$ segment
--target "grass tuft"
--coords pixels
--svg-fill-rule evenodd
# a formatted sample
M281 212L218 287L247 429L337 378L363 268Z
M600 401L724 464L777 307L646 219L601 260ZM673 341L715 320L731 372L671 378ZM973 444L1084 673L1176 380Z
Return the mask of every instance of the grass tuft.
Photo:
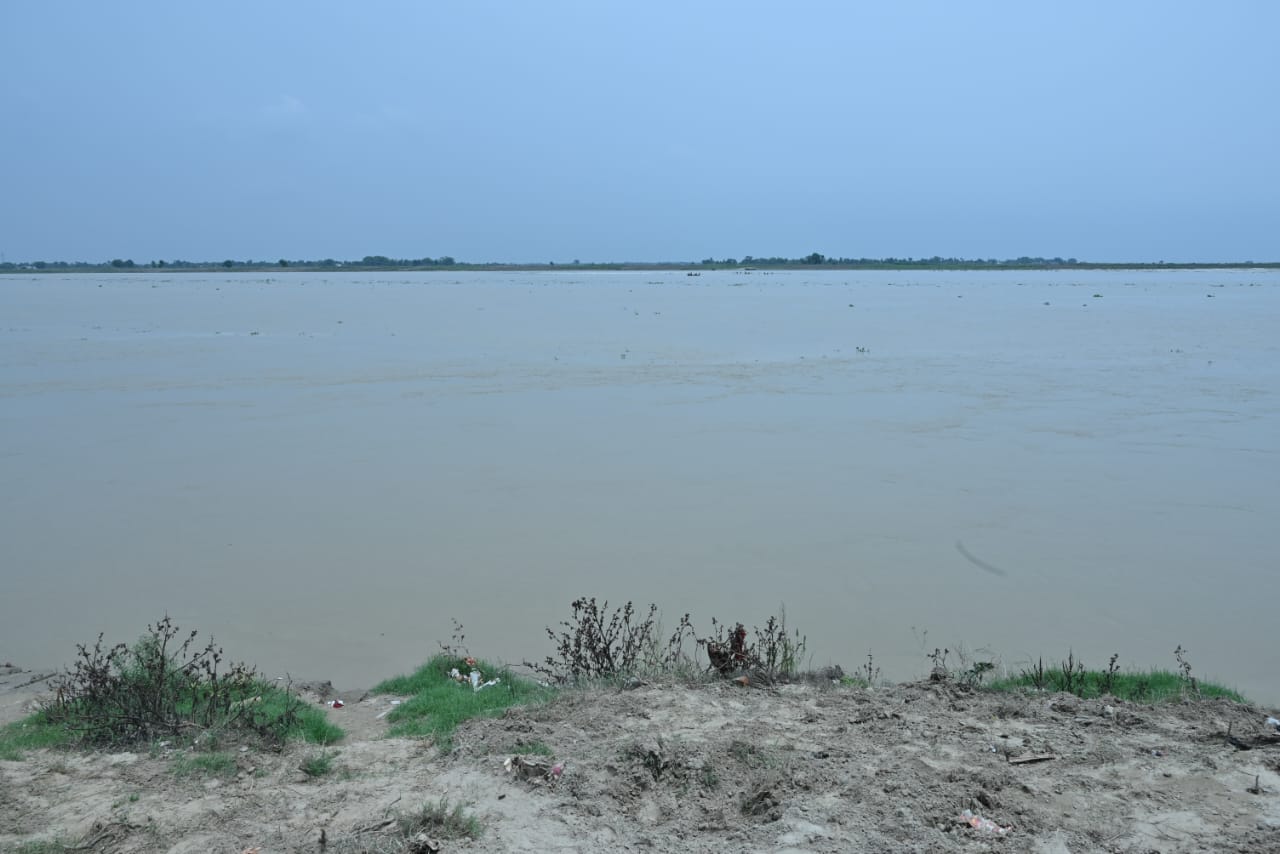
M135 644L105 644L101 633L93 645L79 644L75 665L53 681L54 701L40 713L29 717L18 730L6 729L0 737L0 751L11 757L24 744L46 746L56 743L77 743L88 746L125 745L150 742L163 738L185 741L194 733L213 744L234 731L276 745L292 737L325 744L341 738L343 733L322 714L285 690L263 681L255 669L243 663L225 662L223 650L211 640L202 645L196 643L197 631L184 632L167 616L150 625Z
M1197 680L1196 691L1181 674L1162 670L1153 670L1145 672L1125 672L1086 670L1080 668L1040 667L1025 671L1016 676L994 681L988 685L991 690L1008 692L1023 689L1028 689L1070 693L1085 699L1097 698L1108 694L1122 700L1143 703L1155 703L1180 699L1189 695L1207 697L1223 697L1242 704L1247 700L1234 690L1215 683Z
M345 736L343 730L331 722L322 710L309 706L284 690L266 683L256 682L246 689L245 709L237 711L235 721L223 721L202 733L211 742L218 742L218 733L236 729L261 736L272 742L296 739L322 745L334 744ZM0 727L0 761L22 761L26 751L46 748L69 747L85 741L74 717L68 718L65 707L57 717L45 710L35 713L22 720Z
M50 839L43 839L24 842L14 849L14 854L67 854L71 851L80 850L76 846Z
M452 734L459 724L471 718L496 716L511 706L540 702L549 698L553 692L528 680L516 676L508 670L479 660L474 665L487 680L497 678L501 680L498 684L474 692L469 683L459 683L449 677L449 670L456 668L465 673L472 668L451 655L441 654L435 656L412 674L388 679L374 687L374 693L406 695L411 697L392 711L388 717L391 735L435 738L438 746L446 750L452 746Z
M43 712L39 712L0 728L0 761L22 761L25 751L38 749L65 746L73 741L73 735L60 725L49 720Z
M38 840L21 843L15 850L15 854L63 854L74 851L79 850L71 845L55 840Z
M307 777L316 778L328 775L333 769L333 761L336 755L323 751L308 758L301 764L300 768Z
M217 776L233 776L237 769L235 759L231 754L220 752L214 752L180 757L173 762L172 769L176 776L183 777L196 775Z
M426 802L419 812L399 818L399 828L404 838L409 839L420 833L441 839L479 839L483 831L482 825L474 815L467 814L461 805L456 805L451 808L446 797L435 803Z
M255 706L256 717L265 722L268 729L278 729L283 739L300 739L310 743L328 745L341 740L345 734L341 728L331 722L323 710L299 702L297 697L280 688L263 684L259 696L263 699Z

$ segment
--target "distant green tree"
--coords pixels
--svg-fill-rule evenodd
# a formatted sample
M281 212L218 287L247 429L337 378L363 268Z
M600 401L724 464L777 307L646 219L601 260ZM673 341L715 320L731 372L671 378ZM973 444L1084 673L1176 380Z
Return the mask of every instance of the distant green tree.
M233 260L227 259L222 262L222 267L229 268L233 267L235 262Z
M285 258L280 258L278 264L281 267L288 267L289 263Z
M824 263L826 259L824 255L815 252L801 259L803 264L818 265Z

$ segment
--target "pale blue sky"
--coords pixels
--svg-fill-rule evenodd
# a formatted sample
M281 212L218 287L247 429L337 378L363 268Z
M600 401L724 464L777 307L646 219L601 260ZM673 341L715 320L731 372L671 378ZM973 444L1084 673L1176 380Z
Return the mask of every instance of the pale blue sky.
M752 255L1067 257L1094 260L1280 260L1280 3L1268 2L881 2L468 2L339 3L13 2L0 7L0 250L9 260L208 259L453 256L468 261L673 260Z

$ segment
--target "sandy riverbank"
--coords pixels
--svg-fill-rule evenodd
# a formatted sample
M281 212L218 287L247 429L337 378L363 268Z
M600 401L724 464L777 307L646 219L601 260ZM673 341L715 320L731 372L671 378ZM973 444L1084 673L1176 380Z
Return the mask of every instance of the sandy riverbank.
M387 818L445 797L477 817L484 828L480 839L444 841L444 851L1009 851L1280 851L1280 737L1264 725L1269 710L1222 701L1191 701L1155 707L1063 695L996 695L927 682L872 689L799 686L752 690L722 683L694 687L670 684L568 693L546 707L511 710L505 717L463 725L448 755L421 741L384 737L390 697L346 693L347 706L327 712L349 733L335 749L332 773L313 780L298 769L319 748L298 744L277 755L233 748L236 768L221 776L175 776L176 751L102 753L32 752L21 762L0 762L0 851L51 838L103 852L282 852L321 851L351 852L391 850ZM542 745L565 764L563 776L551 783L517 780L503 768L506 758L530 743ZM0 710L11 719L42 684L16 687L39 674L9 670L0 686ZM1003 834L976 829L960 820L966 808L1009 829ZM1243 751L1226 743L1227 730L1255 747Z

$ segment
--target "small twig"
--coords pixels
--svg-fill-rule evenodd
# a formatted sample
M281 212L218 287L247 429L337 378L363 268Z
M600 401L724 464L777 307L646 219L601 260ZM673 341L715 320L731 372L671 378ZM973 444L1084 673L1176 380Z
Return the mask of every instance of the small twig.
M388 818L381 821L358 827L353 830L357 834L371 833L378 832L396 823L396 818Z
M1226 735L1226 743L1240 750L1245 751L1253 749L1251 745L1236 737L1232 733L1232 724L1229 723Z
M1029 764L1052 760L1058 758L1052 754L1035 754L1037 755L1024 756L1008 759L1008 764L1017 765Z
M126 833L130 830L140 829L142 825L130 823L116 822L110 822L105 826L90 840L81 845L68 847L64 850L71 851L91 851L98 850L98 844L105 839L113 838L122 828Z

